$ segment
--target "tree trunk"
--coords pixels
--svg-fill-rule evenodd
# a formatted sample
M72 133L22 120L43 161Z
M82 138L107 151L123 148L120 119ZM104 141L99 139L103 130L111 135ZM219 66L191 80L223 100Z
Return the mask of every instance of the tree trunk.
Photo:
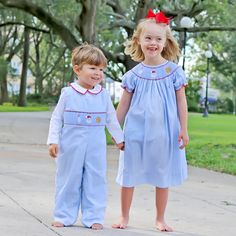
M77 20L76 26L80 33L83 40L83 41L94 44L95 42L96 36L96 32L95 28L96 24L95 20L96 20L97 0L85 0L81 1L82 6L82 10L80 15L78 19Z
M0 58L0 105L2 105L6 100L6 93L8 97L8 95L6 85L7 71L7 64L5 60L3 59L5 58Z
M38 93L42 99L43 95L43 77L42 76L38 76L37 80L38 78Z
M129 55L125 55L125 59L124 62L123 62L127 72L129 70L131 69L139 63L134 61L133 61Z
M233 114L236 115L236 92L234 92L233 95Z
M3 103L8 101L9 100L7 86L7 71L8 65L6 61L2 56L0 59L0 104L4 104Z
M1 76L0 81L0 90L1 88L0 97L0 104L3 104L4 102L8 102L9 100L7 85L7 65L3 74L1 71L2 74L0 76Z
M18 106L26 106L27 104L26 98L26 94L27 76L28 65L29 55L29 40L30 30L26 27L25 26L24 33L24 44L23 61L21 77L20 86L20 91L18 103Z

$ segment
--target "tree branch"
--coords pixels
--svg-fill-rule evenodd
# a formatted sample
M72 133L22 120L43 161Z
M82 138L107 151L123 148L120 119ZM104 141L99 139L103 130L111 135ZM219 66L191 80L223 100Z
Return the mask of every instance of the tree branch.
M112 8L115 13L121 16L125 17L125 13L120 4L120 1L116 0L107 0L106 3L106 4Z
M106 12L105 14L109 16L113 16L117 18L125 19L127 18L123 15L113 12Z
M49 13L44 10L45 9L27 0L0 0L0 2L3 6L11 8L15 8L19 9L36 17L46 24L49 28L53 29L61 38L64 41L68 48L73 49L78 43L77 39L75 37L67 27L62 22L58 20Z
M9 56L8 54L7 61L10 62L12 58L12 57L18 53L22 47L23 43L23 34L20 39L16 37L15 37L13 41L14 43L12 44L16 46L12 46L10 49ZM19 41L19 43L15 45L16 39L20 40Z
M49 34L50 31L48 30L41 29L28 25L24 23L20 22L8 21L10 22L5 22L1 24L0 23L0 27L4 27L10 25L19 25L27 27L31 30L45 33Z
M126 29L133 30L134 30L135 26L135 23L133 21L123 20L117 20L115 21L110 23L110 24L100 28L102 29L100 30L105 30L110 29L122 27Z
M50 75L58 65L58 64L62 58L62 57L64 54L66 50L66 48L63 48L61 52L59 54L57 58L57 59L54 64L51 68L43 77L44 79Z
M218 31L236 31L236 27L232 27L218 26L210 26L208 27L195 27L186 29L179 27L172 27L173 30L179 32L184 32L185 29L186 31L187 32L193 33L197 32L201 32Z

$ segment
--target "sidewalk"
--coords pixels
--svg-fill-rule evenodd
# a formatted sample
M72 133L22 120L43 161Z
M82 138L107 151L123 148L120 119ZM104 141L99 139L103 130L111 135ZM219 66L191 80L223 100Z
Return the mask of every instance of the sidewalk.
M155 212L154 195L154 188L149 186L136 187L129 226L126 230L115 230L111 228L112 223L116 223L119 217L119 187L115 182L118 163L118 150L112 146L108 146L108 175L109 199L104 228L102 231L93 231L82 227L79 221L75 226L60 229L51 227L54 193L55 162L48 157L46 142L50 113L46 112L38 113L0 113L0 236L80 236L100 235L107 236L134 236L159 235L202 236L234 236L236 229L236 177L202 169L189 167L189 178L182 186L171 188L166 215L167 222L176 230L172 233L164 233L157 231L154 227Z

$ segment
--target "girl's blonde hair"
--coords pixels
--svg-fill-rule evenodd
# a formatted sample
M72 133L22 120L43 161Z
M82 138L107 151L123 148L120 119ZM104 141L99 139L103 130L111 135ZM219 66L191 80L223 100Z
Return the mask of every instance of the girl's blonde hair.
M145 59L140 45L138 42L141 34L146 25L147 22L152 22L157 24L159 23L156 23L155 19L142 19L137 26L136 30L135 30L131 39L126 42L125 47L125 53L126 55L130 55L133 60L139 62L143 61ZM161 53L162 57L168 60L173 61L177 61L177 59L180 54L180 49L178 44L176 40L173 36L170 28L169 25L165 25L166 33L166 44Z
M73 49L72 53L72 57L71 62L72 62L72 66L77 65L81 68L84 64L87 64L99 66L101 65L105 67L107 66L107 59L101 50L95 46L90 44L85 43Z

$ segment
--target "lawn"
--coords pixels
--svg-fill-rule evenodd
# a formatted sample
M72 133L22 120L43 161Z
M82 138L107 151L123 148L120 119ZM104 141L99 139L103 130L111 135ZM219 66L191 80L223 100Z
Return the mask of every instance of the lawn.
M0 105L0 112L26 112L43 111L47 111L49 110L49 106L47 105L29 104L25 107L23 107L13 106L12 103L4 103L4 105Z
M195 166L202 167L217 171L231 174L236 175L236 116L230 115L218 115L210 114L208 118L203 118L201 114L189 113L189 127L190 143L187 149L187 159L189 164Z

